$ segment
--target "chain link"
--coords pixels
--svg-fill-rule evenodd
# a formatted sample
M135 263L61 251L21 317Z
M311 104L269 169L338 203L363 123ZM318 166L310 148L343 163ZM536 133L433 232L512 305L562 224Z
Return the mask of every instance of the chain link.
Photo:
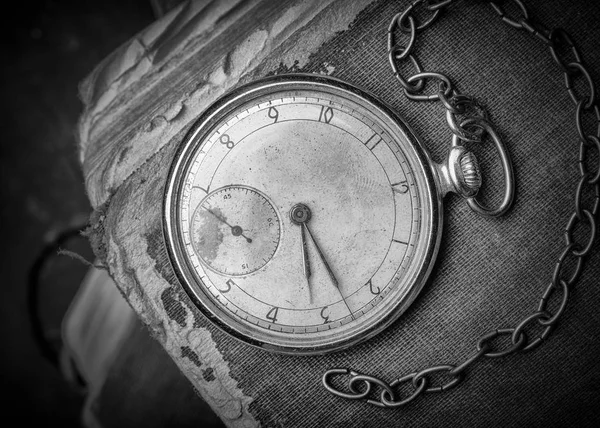
M419 382L414 389L413 393L405 399L396 401L393 396L388 393L387 394L387 390L383 390L381 394L381 404L386 407L397 407L405 405L412 401L416 398L423 393L427 383L425 378L421 377ZM413 373L397 379L391 382L390 385L391 388L395 388L399 385L410 382L414 387L415 383L413 381L417 373Z
M596 170L592 178L587 181L587 184L595 186L596 196L596 202L592 212L595 216L597 214L598 206L598 185L600 181L600 138L590 135L585 139L580 139L580 145L579 164L580 172L582 177L586 175L591 174L588 170L586 163L592 157L587 154L588 147L595 148L597 153L596 156L597 161ZM589 144L590 140L593 145ZM599 133L600 135L600 128Z
M526 27L522 23L528 22L529 16L528 12L526 8L523 3L519 0L513 0L514 3L520 8L522 15L518 20L513 18L508 17L501 6L494 2L490 2L491 7L492 7L505 23L517 29L522 29Z
M576 187L574 209L565 228L565 244L561 251L549 284L543 294L535 311L526 316L513 328L500 328L483 335L476 344L476 351L458 365L437 365L398 378L390 383L376 377L362 374L348 369L330 369L323 375L323 385L332 393L343 398L364 400L368 403L381 407L394 408L406 405L424 393L445 391L458 385L463 379L468 368L482 358L498 358L533 349L546 340L564 312L568 302L570 291L583 271L587 256L596 242L597 221L600 197L600 110L597 103L595 85L577 47L568 33L560 28L550 31L530 19L528 10L521 0L512 0L521 13L509 17L503 7L494 2L489 3L503 21L514 28L522 29L535 36L548 46L552 57L564 74L567 92L575 104L575 123L580 145L578 162L581 176ZM445 8L456 0L429 1L415 0L403 11L394 16L388 29L388 51L390 64L407 97L419 101L439 101L445 109L449 127L455 136L464 141L481 141L484 133L469 124L484 123L489 126L488 116L483 106L472 97L460 93L444 73L424 71L414 53L416 34L430 26ZM417 72L405 79L399 72L399 61L410 60ZM594 115L598 124L596 130L589 132L584 130L583 114ZM349 375L346 391L334 388L331 377ZM395 389L404 384L412 385L413 391L406 398L397 400ZM418 24L413 14L418 7L429 13L424 21ZM450 377L445 384L433 387L433 375ZM577 79L587 85L587 92L579 95L574 89ZM428 94L423 93L428 82L438 80L437 90ZM408 35L408 43L402 44L396 41L397 30ZM534 340L530 340L526 329L543 328ZM381 390L379 400L369 398L377 385ZM595 166L588 165L593 158L591 154L595 150ZM582 241L574 237L575 229L581 229L578 234ZM360 382L364 386L361 392L357 386ZM498 346L501 341L507 342L505 346ZM555 304L549 304L554 296ZM458 115L464 116L462 120L457 119ZM553 312L549 306L557 307Z

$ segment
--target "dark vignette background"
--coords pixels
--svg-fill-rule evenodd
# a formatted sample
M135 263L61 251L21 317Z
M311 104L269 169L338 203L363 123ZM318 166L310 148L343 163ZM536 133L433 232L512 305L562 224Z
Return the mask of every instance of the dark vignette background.
M77 84L108 54L155 19L150 1L55 2L36 0L12 5L2 15L2 79L0 92L2 109L0 155L2 206L0 224L3 241L2 260L2 280L0 287L0 322L3 341L0 356L0 374L3 390L2 404L3 414L9 421L15 415L24 426L36 424L72 426L78 424L83 396L67 383L57 369L42 358L31 337L26 301L26 286L27 274L40 250L62 230L80 226L86 221L90 209L84 191L75 143L74 132L81 105L77 97ZM87 268L65 257L54 258L42 274L42 320L50 337L58 337L60 320ZM92 258L84 242L73 241L68 247ZM574 16L572 21L583 20L583 16Z
M2 247L2 266L0 284L0 336L2 340L0 355L0 380L3 392L0 406L4 419L25 427L41 423L51 426L75 426L79 424L83 396L67 383L58 370L42 357L31 336L26 301L26 284L28 272L44 245L66 229L80 226L86 222L91 209L85 194L75 141L75 128L82 106L77 94L78 84L103 58L155 19L150 0L56 1L33 0L25 2L11 2L2 9L1 20L0 145L0 165L2 201L0 220ZM58 339L61 318L87 270L86 266L67 257L53 257L41 273L41 317L47 336ZM84 240L76 238L64 246L91 259L92 255Z

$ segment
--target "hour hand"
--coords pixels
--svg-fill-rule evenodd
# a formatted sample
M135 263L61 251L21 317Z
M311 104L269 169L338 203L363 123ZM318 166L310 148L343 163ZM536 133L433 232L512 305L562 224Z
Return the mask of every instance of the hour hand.
M313 242L316 249L326 269L331 280L338 290L339 290L339 284L332 270L327 262L325 257L311 232L306 223L303 224L303 225L310 237Z
M303 230L306 229L306 231L310 237L325 267L332 282L337 289L352 318L355 319L354 315L341 289L340 288L339 283L336 277L328 263L321 249L313 235L310 230L308 226L308 219L307 221L302 222Z
M290 212L290 216L293 223L301 226L302 231L303 251L303 256L305 269L305 275L308 279L310 276L310 266L307 270L308 261L305 231L309 235L331 279L335 286L339 289L339 284L324 255L311 232L308 226L308 223L311 218L311 210L305 205L300 203L293 206Z
M306 222L310 219L311 214L309 208L302 204L296 204L290 212L290 216L293 223L300 226L302 243L302 259L304 275L308 283L309 299L310 303L312 303L312 291L310 278L312 273L311 271L308 251L308 247L306 235L307 231L310 235Z
M302 229L301 227L302 246L303 268L306 279L309 280L311 276L311 272L310 263L308 255L308 250L305 230L306 226L304 223Z

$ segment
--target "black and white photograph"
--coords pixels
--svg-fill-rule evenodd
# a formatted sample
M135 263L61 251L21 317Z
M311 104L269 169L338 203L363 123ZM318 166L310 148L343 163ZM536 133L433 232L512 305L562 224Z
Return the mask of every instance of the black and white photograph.
M265 428L374 427L600 427L600 2L578 0L156 0L86 1L34 0L6 5L2 25L0 169L3 196L0 223L4 244L0 303L2 408L6 426L100 428L142 427Z

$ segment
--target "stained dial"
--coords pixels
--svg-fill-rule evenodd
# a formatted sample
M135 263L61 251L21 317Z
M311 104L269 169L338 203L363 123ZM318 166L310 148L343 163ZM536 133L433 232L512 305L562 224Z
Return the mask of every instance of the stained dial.
M194 250L206 266L223 275L236 276L249 274L261 268L270 261L278 246L280 229L278 215L266 197L256 190L245 186L231 185L213 191L198 204L192 217L190 232Z
M228 101L188 137L173 185L177 196L172 198L174 246L181 248L176 257L187 288L201 308L238 337L281 350L312 352L338 348L372 334L415 297L428 268L428 254L432 245L432 194L423 161L406 132L375 106L355 94L331 87L301 83L267 86Z

